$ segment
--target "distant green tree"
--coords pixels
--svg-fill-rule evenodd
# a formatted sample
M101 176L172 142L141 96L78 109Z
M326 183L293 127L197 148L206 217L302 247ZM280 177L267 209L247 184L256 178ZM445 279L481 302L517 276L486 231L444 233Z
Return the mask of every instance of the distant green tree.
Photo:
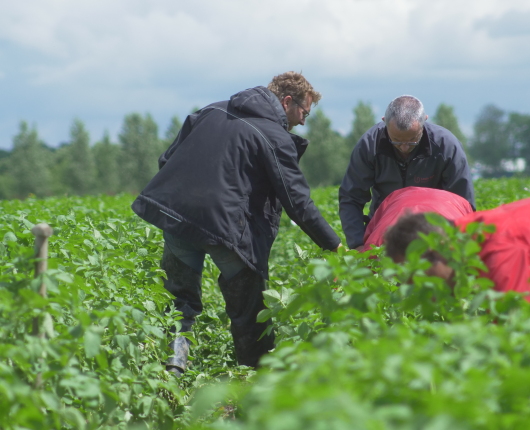
M90 137L83 122L75 118L70 130L70 141L66 148L66 161L63 172L63 180L72 194L83 195L90 194L95 192L95 188L96 170L92 151L90 147Z
M438 107L434 116L432 120L435 124L439 125L447 129L452 132L463 145L467 153L467 139L461 130L456 116L453 107L443 103L441 103Z
M484 165L488 171L488 175L495 176L504 173L501 164L501 160L510 158L510 146L507 137L507 128L505 118L506 112L493 105L487 105L482 110L477 120L474 125L474 135L469 148L469 152L474 159Z
M352 129L350 133L346 138L346 142L348 147L351 152L363 134L368 130L374 125L376 124L376 118L372 108L370 104L359 101L355 108L353 109L354 119L352 123Z
M14 137L13 144L13 149L9 158L9 164L8 169L11 180L10 189L3 192L13 197L24 198L31 194L41 197L51 194L51 177L50 173L51 159L51 153L44 143L40 140L37 131L35 127L30 128L26 122L22 121L19 127L19 133Z
M143 118L140 114L134 113L126 116L123 123L122 131L119 136L122 152L120 165L122 184L122 189L134 193L141 191L147 184L158 170L158 161L160 145L158 137L158 127L149 113Z
M10 166L9 158L11 154L10 151L0 149L0 199L9 199L11 195L13 186L12 181L11 175L9 173L9 164Z
M510 155L514 158L523 157L526 162L526 174L530 174L530 115L513 112L509 114L506 127L507 133L508 144L510 148Z
M70 142L63 142L57 147L53 153L52 164L52 195L64 195L73 193L72 189L68 180L68 172L71 159Z
M345 138L331 128L331 121L325 115L321 109L316 109L307 120L308 132L306 136L310 143L300 162L301 168L309 184L314 187L321 186L337 185L342 181L349 159L349 151L345 142Z
M170 124L167 130L166 131L165 137L168 142L168 143L172 143L175 139L180 131L182 127L182 123L179 118L178 116L173 116L171 119Z
M102 140L96 143L95 144L92 149L95 163L96 173L96 183L95 188L96 192L101 193L114 194L119 192L121 187L119 164L118 165L121 152L119 145L112 143L108 132L105 132Z
M10 199L13 194L13 178L10 171L11 162L10 158L11 152L2 150L0 153L1 154L0 159L0 199Z
M169 126L166 131L165 135L165 139L160 139L161 145L159 151L160 156L173 142L182 128L182 123L178 116L172 116Z

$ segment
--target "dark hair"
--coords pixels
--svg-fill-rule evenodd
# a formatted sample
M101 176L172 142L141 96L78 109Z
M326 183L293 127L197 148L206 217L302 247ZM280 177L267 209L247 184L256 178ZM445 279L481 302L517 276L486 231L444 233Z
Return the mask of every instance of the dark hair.
M405 256L407 248L411 242L418 238L420 232L426 234L435 231L444 234L442 229L428 222L424 213L410 214L410 213L402 216L397 223L388 229L384 236L384 241L386 245L386 254L394 260L397 260ZM433 262L441 258L440 254L433 250L425 253L423 257Z

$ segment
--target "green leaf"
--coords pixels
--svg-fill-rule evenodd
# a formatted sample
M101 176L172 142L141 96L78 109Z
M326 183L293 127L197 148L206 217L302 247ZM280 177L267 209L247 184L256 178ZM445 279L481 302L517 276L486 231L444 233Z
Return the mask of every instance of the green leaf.
M80 338L83 334L84 330L82 324L78 324L73 327L69 328L69 333L75 338Z
M98 257L95 253L94 255L87 255L87 258L92 265L98 265Z
M128 335L116 335L115 338L117 345L124 349L129 345L130 341L130 336Z
M149 332L159 339L163 339L165 337L164 333L160 328L153 326L145 326L143 327L148 327Z
M5 243L12 242L17 242L18 240L15 234L14 233L9 231L10 232L5 233L3 238L3 242Z
M101 334L90 329L85 332L84 341L85 351L87 358L91 358L96 356L99 352L101 344Z
M120 260L114 263L119 266L128 269L133 270L135 269L135 265L132 261L126 260Z
M71 426L77 430L84 430L86 427L86 420L84 416L80 413L78 409L70 407L66 407L61 413L63 417Z
M295 243L294 246L296 253L298 257L298 258L302 259L302 260L307 258L307 252L303 250L302 249L299 245Z
M137 309L133 309L132 312L132 316L135 321L140 324L142 323L145 317L145 313Z
M332 273L332 271L330 267L325 265L317 265L314 269L313 273L316 279L319 281L329 278Z
M257 317L257 321L261 323L266 321L270 319L272 315L272 313L270 309L264 309L260 311Z
M93 229L93 234L95 239L98 240L102 239L102 235L101 234L97 229Z
M54 325L52 317L49 313L45 312L42 322L41 328L46 335L50 338L53 338L55 335L54 329Z
M83 243L91 249L95 248L94 247L94 244L90 241L88 239L84 239L86 240L83 240Z
M109 366L108 360L106 355L103 351L98 354L97 354L95 358L97 363L98 363L99 367L103 370L107 369Z
M150 300L147 300L143 302L143 304L146 310L150 312L156 310L156 306L154 302Z
M54 393L49 392L45 391L40 391L40 396L47 409L49 410L58 412L60 407L60 401L56 394Z
M34 227L35 224L32 223L28 220L24 218L23 217L22 222L26 227L29 231L30 230Z
M281 301L281 297L278 291L272 289L268 289L263 292L263 295L267 303L271 302L272 303Z
M131 396L131 392L130 387L125 384L121 384L119 388L119 397L122 402L127 406L130 402Z
M100 384L99 380L91 377L84 376L82 377L78 377L75 385L74 386L76 392L78 396L85 398L92 398L100 396Z
M478 245L475 241L471 240L470 240L466 242L464 250L464 253L466 257L470 257L471 255L479 253L481 249L480 245Z
M308 335L310 331L309 327L305 321L298 327L298 328L297 332L301 339L306 340Z

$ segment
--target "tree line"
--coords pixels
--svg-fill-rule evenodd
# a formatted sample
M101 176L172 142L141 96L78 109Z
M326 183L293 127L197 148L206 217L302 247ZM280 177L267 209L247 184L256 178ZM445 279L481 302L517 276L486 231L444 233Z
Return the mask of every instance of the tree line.
M69 141L56 148L46 145L39 137L36 127L30 127L24 120L20 124L18 134L14 137L12 151L4 151L0 160L0 198L6 199L27 197L33 195L40 197L55 195L115 194L122 192L139 192L155 174L158 169L157 162L159 155L167 148L177 135L182 125L178 117L174 115L163 138L159 137L158 126L149 113L143 116L136 112L125 116L117 142L112 142L109 135L105 133L101 140L91 145L89 133L81 120L75 119L70 129Z
M151 116L134 113L125 116L117 142L112 142L108 133L92 145L89 134L82 120L75 119L72 124L68 141L56 148L46 145L40 138L35 126L29 126L26 121L21 122L11 151L0 151L0 198L5 199L61 195L114 194L122 192L138 193L156 173L158 158L177 136L182 124L177 116L173 117L163 137L159 137L158 126ZM485 176L499 176L506 173L506 160L526 159L527 171L530 171L530 115L504 111L493 105L484 106L474 125L474 136L468 140L461 130L453 107L441 103L430 121L448 128L462 142L470 160L479 163ZM336 185L340 183L347 167L353 148L363 133L378 121L369 103L361 101L353 109L353 118L350 132L344 136L332 128L331 121L321 109L315 109L307 119L307 132L305 136L311 142L300 164L311 187Z
M437 108L435 114L428 120L449 129L462 143L469 162L482 177L508 176L513 174L516 160L525 160L526 168L521 174L530 175L530 115L513 112L507 112L493 105L486 105L478 116L473 128L473 136L468 139L462 131L452 106L442 103ZM364 132L379 121L368 103L359 102L353 110L353 119L350 133L343 136L331 128L331 122L320 109L307 118L308 131L307 136L311 143L300 163L306 177L311 186L339 185L347 167L353 148Z

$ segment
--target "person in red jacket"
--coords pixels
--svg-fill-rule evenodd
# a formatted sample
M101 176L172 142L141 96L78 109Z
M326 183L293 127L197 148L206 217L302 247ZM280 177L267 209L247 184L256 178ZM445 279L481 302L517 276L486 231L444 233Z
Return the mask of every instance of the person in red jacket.
M382 203L378 208L366 228L363 243L362 252L369 250L372 246L381 246L383 243L384 235L388 228L395 224L401 216L407 213L413 214L417 213L434 212L439 214L450 220L454 220L465 215L473 212L473 208L467 200L460 196L451 192L443 190L420 187L407 187L392 192Z
M469 214L454 220L455 225L463 231L468 224L475 222L495 225L496 229L494 233L487 234L479 255L487 267L489 272L482 274L493 281L495 290L503 292L514 291L527 294L525 299L530 302L530 226L530 199L524 199L492 209ZM403 261L408 244L418 237L418 232L427 233L438 229L426 221L424 214L404 215L385 235L386 252L394 261L399 262ZM429 252L429 258L433 264L426 274L440 277L450 282L454 274L453 270L442 256L435 252Z

